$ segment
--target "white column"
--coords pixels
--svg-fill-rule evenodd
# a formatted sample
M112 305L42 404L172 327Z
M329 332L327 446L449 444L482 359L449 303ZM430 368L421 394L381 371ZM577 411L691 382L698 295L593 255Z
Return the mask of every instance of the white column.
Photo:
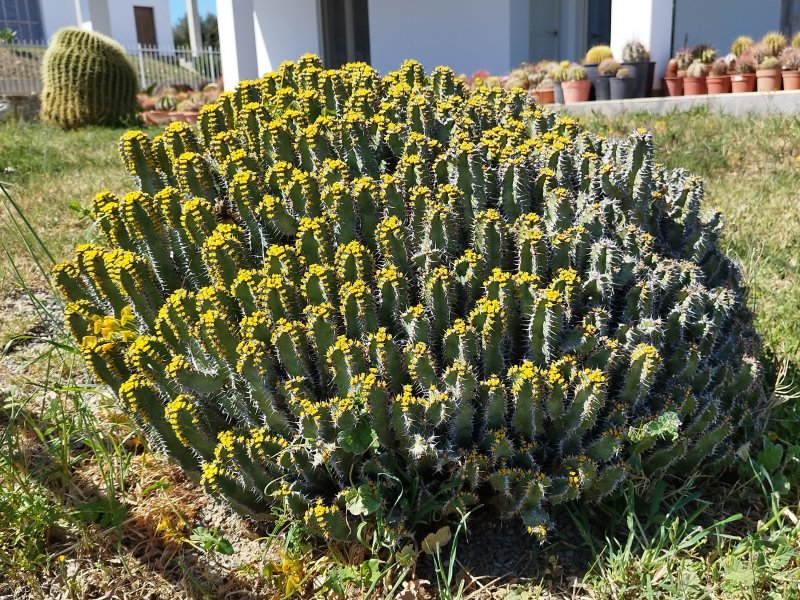
M191 51L193 57L197 57L202 46L202 39L200 22L200 18L198 13L197 0L186 0L187 16L187 21Z
M625 44L632 40L639 40L649 49L652 61L656 62L654 87L659 88L671 55L673 12L674 0L613 0L611 19L611 46L615 56L621 59L622 51Z
M238 82L247 79L254 79L258 77L258 68L256 54L253 0L217 0L217 14L220 43L222 70L225 89L230 90L234 89ZM291 29L293 24L287 24L287 28Z

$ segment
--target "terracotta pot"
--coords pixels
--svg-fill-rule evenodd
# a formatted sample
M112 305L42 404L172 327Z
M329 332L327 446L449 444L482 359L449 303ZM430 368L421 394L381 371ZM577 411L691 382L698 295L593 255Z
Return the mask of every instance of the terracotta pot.
M684 78L679 77L675 76L674 77L670 76L664 78L665 85L668 96L679 96L683 95L683 84Z
M726 74L727 75L715 76L709 75L706 79L708 94L717 94L730 93L731 89L731 85L730 76Z
M783 90L800 90L800 71L794 70L796 71L783 71L782 75L783 79Z
M532 93L533 98L537 104L551 104L555 102L555 94L554 89L543 89L541 90L534 90Z
M685 77L683 81L684 94L685 96L696 95L705 95L707 92L706 77Z
M666 77L676 77L678 72L677 65L677 60L673 58L668 61L666 69Z
M756 81L756 77L755 73L740 73L731 75L732 92L736 93L753 92L755 89Z
M587 79L582 80L572 81L566 81L562 82L562 87L565 104L569 104L588 101L592 87L592 83Z
M781 69L777 68L772 69L756 69L757 87L757 91L761 92L772 91L779 91L781 88L782 78L781 73Z

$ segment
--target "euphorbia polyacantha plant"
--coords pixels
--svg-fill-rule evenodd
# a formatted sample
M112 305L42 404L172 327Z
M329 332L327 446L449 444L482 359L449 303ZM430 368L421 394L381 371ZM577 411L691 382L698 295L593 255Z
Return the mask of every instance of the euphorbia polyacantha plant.
M95 376L110 387L151 440L211 491L254 519L268 519L277 505L320 534L350 540L362 522L412 534L421 526L481 503L494 505L504 517L520 517L531 533L544 538L550 525L547 508L566 501L600 501L634 473L642 480L715 470L731 461L732 449L765 403L755 336L735 265L717 248L721 215L702 211L703 184L696 176L654 164L652 136L642 130L619 142L583 132L574 121L536 106L523 91L483 87L470 93L448 68L436 68L429 77L413 60L383 78L365 63L326 71L317 57L305 56L256 81L246 81L201 112L198 129L177 122L152 139L137 130L123 135L120 151L137 189L121 198L102 191L93 203L104 241L78 246L74 259L54 269L69 326Z

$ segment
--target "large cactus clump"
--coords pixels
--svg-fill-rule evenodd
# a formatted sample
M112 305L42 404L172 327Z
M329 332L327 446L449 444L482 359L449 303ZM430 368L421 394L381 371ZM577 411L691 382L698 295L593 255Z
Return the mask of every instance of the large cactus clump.
M58 30L44 57L42 67L43 88L41 113L44 120L67 129L75 128L93 124L104 125L116 125L132 117L136 111L137 76L123 48L112 39L94 32L71 27Z
M525 93L484 87L472 93L445 67L427 77L414 61L382 78L365 63L325 71L317 58L306 56L257 81L247 81L202 111L198 130L177 122L153 139L132 131L120 141L124 162L140 189L121 198L100 192L93 205L105 242L78 246L74 260L57 266L54 277L66 300L66 320L95 376L110 386L151 439L207 487L256 519L267 518L276 505L304 519L310 529L339 538L352 537L361 521L411 533L421 522L479 504L494 504L504 516L520 516L533 534L546 535L548 505L581 498L597 502L629 476L652 478L715 469L729 461L736 440L763 404L758 349L734 265L717 248L721 215L701 212L703 182L683 171L668 171L654 163L652 137L643 130L620 142L581 132L574 122L536 107Z

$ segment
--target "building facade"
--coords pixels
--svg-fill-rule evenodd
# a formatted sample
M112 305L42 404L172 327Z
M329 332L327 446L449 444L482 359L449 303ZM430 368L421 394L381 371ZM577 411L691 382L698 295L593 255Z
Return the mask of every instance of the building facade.
M173 47L169 0L0 0L0 30L7 27L16 32L18 40L26 42L47 42L58 29L68 26L81 26L107 35L130 49L138 45Z
M632 38L646 43L661 72L673 51L687 44L710 43L725 54L732 39L743 34L758 37L768 31L781 29L788 34L800 27L800 0L290 0L216 0L226 88L274 69L284 60L293 60L308 51L322 56L330 67L352 60L366 60L383 73L396 68L407 58L416 58L429 70L442 63L464 74L481 69L496 74L506 73L521 62L545 59L576 60L592 45L609 42L618 54Z

